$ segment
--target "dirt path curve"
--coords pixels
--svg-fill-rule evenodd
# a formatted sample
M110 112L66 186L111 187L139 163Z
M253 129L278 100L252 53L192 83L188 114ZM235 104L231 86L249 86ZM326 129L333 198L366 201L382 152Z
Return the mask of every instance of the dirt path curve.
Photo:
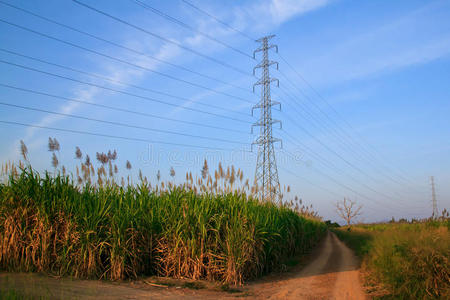
M315 255L311 257L311 261L301 271L285 276L269 276L259 281L250 284L245 287L246 292L233 294L211 290L192 290L184 288L162 288L151 286L141 282L123 283L114 283L86 280L57 279L29 274L14 274L4 273L0 274L0 289L10 288L23 291L34 296L44 296L50 299L179 299L187 300L194 299L231 299L236 297L250 299L338 299L353 300L366 299L359 281L359 269L358 262L351 250L346 247L333 233L328 233L325 239L319 246Z
M263 283L257 288L255 287L254 297L261 299L337 299L354 300L365 299L365 295L361 287L359 276L359 265L358 261L351 250L332 233L329 233L320 246L317 254L308 265L295 275L290 278L273 282Z

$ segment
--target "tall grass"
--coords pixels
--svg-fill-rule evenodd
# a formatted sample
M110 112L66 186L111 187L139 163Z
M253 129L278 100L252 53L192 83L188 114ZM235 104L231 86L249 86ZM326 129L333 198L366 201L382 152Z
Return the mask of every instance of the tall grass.
M189 184L177 186L169 184L152 187L145 178L139 185L120 186L112 181L95 184L88 180L81 184L60 173L52 176L48 172L42 176L27 166L20 171L14 170L7 180L0 184L0 269L10 271L43 272L57 275L116 280L154 274L162 276L215 280L238 284L277 268L289 257L307 251L322 237L326 229L325 225L320 221L302 216L287 205L277 204L259 201L244 191L201 189Z
M356 227L350 232L343 230L336 230L337 234L360 254L363 258L363 267L369 272L371 281L384 283L390 293L390 297L398 299L450 299L450 223L448 219L439 221L430 220L422 223L408 224L387 224L367 225Z

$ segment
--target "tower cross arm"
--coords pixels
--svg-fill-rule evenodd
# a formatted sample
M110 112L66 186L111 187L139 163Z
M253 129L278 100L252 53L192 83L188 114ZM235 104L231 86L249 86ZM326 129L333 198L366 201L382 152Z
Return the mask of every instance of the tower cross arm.
M269 125L271 126L276 123L279 123L280 125L279 129L282 129L282 122L280 120L276 120L272 119L273 120L262 122L264 121L259 121L252 124L251 127L251 132L253 135L253 128L255 127L259 127Z
M255 72L257 68L263 68L267 66L269 66L275 64L276 64L276 68L278 71L279 67L279 63L275 61L270 61L267 63L264 61L260 63L253 68L253 75L255 75Z
M270 44L272 45L267 45L267 47L263 45L263 46L255 50L254 49L253 55L254 60L256 58L256 54L257 52L266 51L272 48L275 48L275 52L278 53L278 46L276 45Z
M283 148L281 139L274 138L272 134L272 128L274 123L279 123L281 129L282 125L281 120L272 119L272 106L279 105L281 111L281 103L272 101L270 92L271 88L271 83L276 81L279 87L279 79L270 77L270 66L276 64L277 70L279 66L277 62L269 60L269 49L274 48L278 53L278 46L269 44L269 40L275 36L271 35L262 38L257 41L262 44L253 53L254 58L257 52L262 52L262 57L261 62L254 67L253 72L255 76L255 70L261 68L261 76L257 82L253 85L253 93L256 85L261 85L261 99L259 103L252 107L252 116L254 109L260 109L260 119L250 127L253 134L253 128L256 126L260 127L260 134L252 144L252 152L253 150L253 145L258 145L258 151L255 175L255 180L259 197L262 201L276 201L277 196L280 197L280 187L276 163L275 154L274 143L279 142Z
M264 105L260 103L256 105L255 104L252 108L252 109L251 113L253 117L254 115L254 111L255 109L259 109L264 108ZM271 101L270 106L279 106L278 110L281 111L281 103L277 101Z
M277 87L279 87L279 80L276 78L272 78L268 77L270 78L262 78L255 83L254 82L253 89L253 93L255 90L255 86L260 85L267 84L265 83L270 83L276 81L277 83Z
M253 143L252 141L251 148L251 152L253 152L253 145L261 145L267 142L262 138L264 137L258 137ZM279 142L280 144L281 149L283 149L283 144L282 140L278 138L273 138L273 137L269 139L268 142L273 143Z

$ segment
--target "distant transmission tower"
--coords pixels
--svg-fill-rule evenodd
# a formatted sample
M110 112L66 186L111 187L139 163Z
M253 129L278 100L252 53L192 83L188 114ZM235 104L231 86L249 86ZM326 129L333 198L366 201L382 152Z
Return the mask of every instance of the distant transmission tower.
M432 209L433 207L432 218L434 219L438 217L438 212L436 196L435 189L434 177L432 176L429 178L431 179L432 197Z
M262 61L252 70L255 76L255 69L262 68L262 73L261 78L253 85L253 92L256 85L261 85L261 98L259 103L252 108L252 116L254 109L260 109L260 117L258 121L252 125L252 133L253 131L253 126L260 126L260 134L253 143L258 145L258 152L255 176L255 181L258 187L258 192L260 199L268 201L275 201L277 196L280 195L280 186L275 156L274 147L274 142L281 142L281 140L272 136L272 125L275 123L282 123L278 120L272 120L272 106L279 105L281 110L281 103L271 101L270 89L271 83L275 81L279 87L279 81L275 78L271 78L269 74L269 67L275 63L277 68L279 63L269 60L268 49L275 48L277 53L279 48L275 45L269 44L269 40L275 36L271 34L256 41L262 44L253 54L254 59L257 52L262 52Z

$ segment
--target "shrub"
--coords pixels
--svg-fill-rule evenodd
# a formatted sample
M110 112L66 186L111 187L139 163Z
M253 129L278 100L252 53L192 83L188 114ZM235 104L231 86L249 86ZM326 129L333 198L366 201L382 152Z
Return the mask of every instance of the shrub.
M429 221L411 224L406 223L396 224L388 224L366 225L354 228L351 232L340 230L335 230L338 235L363 258L363 268L369 271L371 281L383 283L388 289L392 297L400 299L450 299L450 248L449 221Z

